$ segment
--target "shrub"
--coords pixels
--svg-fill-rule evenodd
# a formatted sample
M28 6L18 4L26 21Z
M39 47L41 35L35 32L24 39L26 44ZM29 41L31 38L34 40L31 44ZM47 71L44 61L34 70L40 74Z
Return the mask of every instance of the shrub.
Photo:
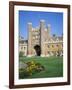
M30 61L25 64L27 64L27 68L23 69L25 68L21 68L20 71L20 78L23 78L28 77L35 73L42 71L45 69L44 66L41 65L41 64L34 61Z
M32 76L32 73L37 72L44 70L44 66L41 65L41 64L34 61L30 61L32 62L27 62L28 68L27 66L27 70L30 74L31 73Z

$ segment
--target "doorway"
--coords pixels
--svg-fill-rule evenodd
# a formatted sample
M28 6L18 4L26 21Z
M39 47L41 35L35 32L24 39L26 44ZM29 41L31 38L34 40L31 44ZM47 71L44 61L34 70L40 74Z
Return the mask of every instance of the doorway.
M39 45L35 45L34 48L36 52L36 55L39 56L41 55L41 49Z

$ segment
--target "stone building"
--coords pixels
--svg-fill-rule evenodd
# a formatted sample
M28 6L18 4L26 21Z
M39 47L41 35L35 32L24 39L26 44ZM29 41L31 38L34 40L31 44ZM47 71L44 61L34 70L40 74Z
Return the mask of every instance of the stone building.
M41 19L39 27L34 28L33 29L32 24L30 21L28 24L28 40L24 40L23 38L20 38L19 43L19 52L23 52L23 55L26 56L54 56L52 55L57 56L59 56L57 55L62 56L63 54L63 36L58 36L54 35L52 36L50 32L51 32L51 25L50 24L46 25L45 26L45 22L46 21L42 20Z

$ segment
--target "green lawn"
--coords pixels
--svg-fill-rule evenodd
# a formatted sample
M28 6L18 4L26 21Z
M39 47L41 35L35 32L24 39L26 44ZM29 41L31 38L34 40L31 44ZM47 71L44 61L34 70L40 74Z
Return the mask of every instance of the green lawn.
M33 60L39 63L45 67L45 70L34 74L29 77L26 78L43 78L48 77L46 78L51 77L62 77L63 75L63 57L21 57L20 60L20 62L26 62L33 61ZM19 73L19 78L21 78L20 75Z

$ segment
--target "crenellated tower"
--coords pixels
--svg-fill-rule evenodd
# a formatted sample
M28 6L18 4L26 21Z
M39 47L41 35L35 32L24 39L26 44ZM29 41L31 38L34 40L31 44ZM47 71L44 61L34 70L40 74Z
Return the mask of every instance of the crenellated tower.
M32 54L32 49L31 51L32 47L32 40L31 42L32 36L32 23L28 23L28 56L31 56Z
M45 54L44 55L45 51L44 47L45 43L44 45L44 39L45 41L44 37L45 33L44 35L45 26L45 22L46 21L42 20L40 22L40 40L41 52L41 56L44 56Z

